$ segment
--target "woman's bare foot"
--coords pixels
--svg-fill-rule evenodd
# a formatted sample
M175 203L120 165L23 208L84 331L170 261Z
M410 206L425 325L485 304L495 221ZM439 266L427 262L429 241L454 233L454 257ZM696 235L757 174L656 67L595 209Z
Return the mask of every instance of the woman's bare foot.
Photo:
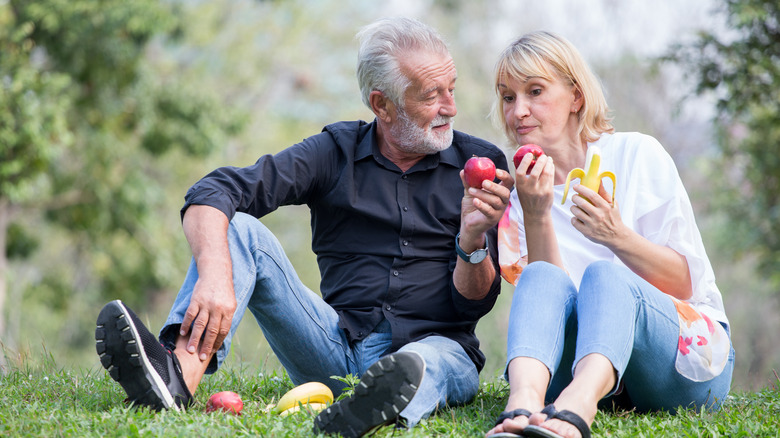
M586 397L581 397L583 398L566 396L563 392L554 403L554 410L558 412L567 411L577 415L584 421L588 428L593 424L597 410L597 401ZM539 412L532 415L528 420L529 424L541 427L556 433L565 438L582 438L580 431L575 425L570 422L555 418L550 418L543 413Z
M497 433L506 432L520 434L525 427L529 425L529 420L532 413L540 411L543 407L543 394L540 394L534 390L529 389L527 390L518 390L511 392L504 413L509 413L506 418L492 429L486 433L486 437Z
M529 419L529 425L538 426L556 433L566 438L582 438L583 433L588 433L597 413L599 400L610 392L617 382L617 374L610 361L604 355L593 353L582 358L575 368L573 380L560 394L555 401L548 416L542 413L532 415ZM585 423L580 425L582 432L573 423ZM559 418L552 418L556 412L560 413Z
M495 434L506 432L520 434L528 425L531 412L524 409L521 413L519 408L518 410L509 410L504 412L513 414L511 418L506 418L492 429L486 433L486 437L489 437Z

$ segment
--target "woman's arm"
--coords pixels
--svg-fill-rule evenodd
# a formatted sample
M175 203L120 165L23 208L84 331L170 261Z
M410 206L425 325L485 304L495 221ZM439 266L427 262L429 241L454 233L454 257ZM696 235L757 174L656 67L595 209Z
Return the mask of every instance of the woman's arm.
M623 224L617 205L611 205L607 194L602 187L599 194L581 185L575 185L574 190L579 194L574 197L572 225L590 240L603 245L610 249L627 267L660 290L678 299L684 300L692 298L692 284L690 272L686 258L671 248L653 243ZM587 199L594 199L593 204Z
M553 185L555 169L552 158L546 155L538 157L536 163L530 173L525 173L531 158L525 157L517 167L515 174L515 186L522 209L528 255L525 261L529 263L536 261L545 261L553 264L565 270L559 248L552 217L552 203L554 199L554 192Z

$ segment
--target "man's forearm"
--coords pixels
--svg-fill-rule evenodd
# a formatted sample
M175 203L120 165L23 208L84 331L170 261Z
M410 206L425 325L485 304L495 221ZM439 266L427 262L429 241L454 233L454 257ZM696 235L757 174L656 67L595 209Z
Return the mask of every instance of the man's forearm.
M453 276L453 280L456 288L461 295L470 300L479 300L485 298L488 294L494 281L496 274L492 259L489 254L481 262L474 264L468 262L459 257L456 266ZM480 248L485 248L487 240L485 233L473 238L464 237L459 240L459 245L465 253L470 253Z
M474 265L460 259L458 260L454 274L454 284L459 293L469 300L480 300L485 298L488 294L495 279L496 274L492 259L489 255L481 263Z
M230 272L230 257L227 240L227 232L229 221L225 214L213 207L202 205L192 205L185 212L182 224L185 236L189 244L200 275L207 275L215 270L223 275Z

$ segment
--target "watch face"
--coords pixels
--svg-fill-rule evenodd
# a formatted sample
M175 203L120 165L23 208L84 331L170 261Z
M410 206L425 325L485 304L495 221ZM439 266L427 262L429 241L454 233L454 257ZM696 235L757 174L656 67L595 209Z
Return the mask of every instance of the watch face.
M485 237L485 248L476 250L470 254L466 254L459 246L459 239L460 233L457 233L455 240L455 244L456 252L458 256L467 262L473 264L477 264L483 261L486 257L488 253L487 249L488 247L487 237Z
M469 258L470 258L470 263L475 264L482 262L486 257L487 253L487 251L483 249L481 249L472 253Z

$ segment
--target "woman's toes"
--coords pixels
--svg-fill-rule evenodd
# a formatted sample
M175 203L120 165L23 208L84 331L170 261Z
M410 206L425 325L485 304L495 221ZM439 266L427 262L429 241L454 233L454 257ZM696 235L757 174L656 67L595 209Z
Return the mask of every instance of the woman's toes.
M532 414L528 419L528 424L540 426L547 420L547 416L546 415L539 412Z

